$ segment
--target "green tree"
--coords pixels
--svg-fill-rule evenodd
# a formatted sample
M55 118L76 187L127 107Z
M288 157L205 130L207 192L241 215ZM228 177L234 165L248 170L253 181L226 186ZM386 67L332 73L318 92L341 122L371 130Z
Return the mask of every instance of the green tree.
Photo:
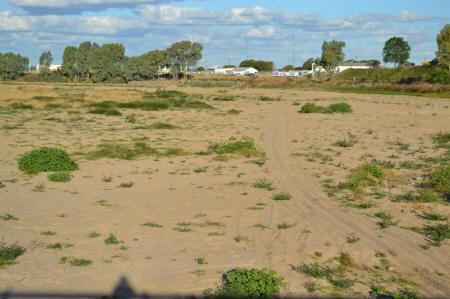
M200 43L192 43L189 41L183 41L172 44L168 51L168 56L171 62L171 68L175 74L182 71L184 78L190 66L195 66L202 57L202 53L203 47Z
M245 60L240 63L240 67L252 67L262 72L269 72L273 71L274 67L274 63L271 61L267 61L248 59L250 60Z
M294 66L292 65L287 65L282 68L283 71L287 71L294 70Z
M312 65L314 62L315 61L314 58L310 58L306 60L303 64L301 68L303 70L310 70L312 69Z
M89 72L92 78L95 82L104 81L108 81L116 78L122 75L122 64L124 57L125 49L122 44L112 43L114 44L105 44L100 47L95 52L95 47L88 57Z
M45 76L49 75L49 70L50 66L53 61L53 59L52 55L50 51L46 51L41 54L39 61L39 70L40 74Z
M446 24L444 28L440 31L440 34L438 34L436 39L437 41L438 50L436 53L436 57L438 58L439 62L448 67L450 72L450 24Z
M95 48L98 48L98 45L94 43L94 46L91 42L87 41L82 43L81 43L78 48L76 54L75 65L76 63L76 74L78 78L82 80L86 80L89 76L90 71L89 68L89 63L88 59L92 52L95 51Z
M333 40L329 42L324 41L322 45L322 50L321 63L326 69L329 75L331 75L337 65L338 65L344 61L345 56L342 49L346 46L345 42Z
M73 46L69 46L65 48L63 55L63 60L61 68L62 74L69 77L69 78L73 78L76 74L76 62L77 48Z
M0 53L0 77L4 80L14 80L24 75L24 72L28 69L29 63L29 59L18 54L17 55L10 52L3 54Z
M385 63L391 62L397 65L401 65L405 63L410 56L410 47L407 41L406 41L401 37L392 37L386 41L383 51L382 56Z

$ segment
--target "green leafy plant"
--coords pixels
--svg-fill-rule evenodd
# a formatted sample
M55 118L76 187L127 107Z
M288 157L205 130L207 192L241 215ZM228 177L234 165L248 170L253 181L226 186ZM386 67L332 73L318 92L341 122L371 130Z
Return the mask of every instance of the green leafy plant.
M54 148L43 147L41 148L27 153L18 159L18 167L19 169L28 173L36 173L41 171L45 172L52 171L73 171L77 169L77 165L74 160L70 158L70 157L65 150Z
M352 108L351 107L348 103L342 102L340 103L332 104L328 107L331 111L339 113L348 113L353 112Z
M353 134L349 132L347 132L347 138L346 136L343 140L339 140L334 143L334 145L346 148L348 147L352 147L354 145L358 143L358 139L357 139L356 135Z
M48 179L53 182L69 182L71 179L71 177L69 173L65 172L56 172L58 173L53 173L48 175Z
M147 222L143 224L142 225L144 226L156 228L161 228L164 226L151 222Z
M423 212L423 218L428 220L435 221L445 221L449 218L447 216L436 213Z
M423 233L429 238L431 245L438 247L442 246L441 245L445 240L450 238L450 227L448 223L446 224L441 224L425 226L423 229Z
M108 245L116 245L120 243L120 242L116 237L114 234L110 233L109 237L104 240L105 244Z
M253 185L255 188L266 189L270 191L275 189L275 187L273 187L273 182L272 182L266 178L259 178L261 179L257 179L255 183Z
M15 244L8 246L4 242L0 242L0 267L2 267L8 265L14 264L17 258L25 253L25 249L22 247Z
M284 200L289 200L291 199L291 195L288 193L283 192L273 195L272 199L277 201Z
M450 166L442 166L437 169L431 173L429 179L424 182L424 186L427 187L431 188L438 193L441 193L445 195L449 195L450 197Z
M379 213L375 213L375 217L381 218L383 220L377 223L380 227L384 229L394 225L396 225L400 222L396 221L393 221L394 217L392 214L385 212L377 212Z
M246 269L238 268L225 273L223 285L218 287L216 291L211 289L205 290L205 295L210 296L226 298L271 298L279 293L283 278L276 277L276 271L264 268L260 270L258 269Z

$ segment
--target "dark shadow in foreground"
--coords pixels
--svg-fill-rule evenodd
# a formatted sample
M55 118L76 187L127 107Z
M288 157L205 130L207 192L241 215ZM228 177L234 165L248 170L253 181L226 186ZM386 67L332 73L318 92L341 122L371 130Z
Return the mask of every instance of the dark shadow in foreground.
M21 292L10 292L6 291L0 293L0 299L33 298L42 298L57 299L64 298L83 299L87 298L112 299L140 299L161 298L165 299L172 298L186 298L190 299L197 298L196 296L179 294L174 295L166 294L168 295L158 294L137 294L130 285L126 277L122 277L119 281L112 293L70 293L49 293L41 292L43 293ZM273 298L300 299L336 299L342 297L329 297L310 295L312 296L288 297L290 296L282 297L275 297ZM376 296L370 297L364 296L366 297L344 297L347 298L364 298L387 299L394 298L389 296ZM240 299L244 299L246 297L239 297ZM438 299L437 297L433 297L433 299Z

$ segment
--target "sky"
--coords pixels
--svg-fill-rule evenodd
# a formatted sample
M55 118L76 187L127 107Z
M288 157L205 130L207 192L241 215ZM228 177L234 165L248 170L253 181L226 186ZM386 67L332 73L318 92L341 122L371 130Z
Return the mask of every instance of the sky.
M334 0L179 0L0 0L0 53L13 52L29 57L32 65L37 63L42 52L51 50L55 63L61 63L64 47L72 45L77 46L84 41L102 43L122 43L126 48L126 56L136 56L155 49L165 49L175 42L185 40L202 43L204 47L203 57L198 66L210 67L231 64L237 65L246 58L273 61L278 68L288 64L302 65L305 60L311 57L320 57L322 41L339 40L346 42L345 59L377 59L382 61L382 51L385 41L394 36L404 37L411 47L410 61L417 64L435 58L436 36L443 27L450 22L450 0L378 0L374 1Z

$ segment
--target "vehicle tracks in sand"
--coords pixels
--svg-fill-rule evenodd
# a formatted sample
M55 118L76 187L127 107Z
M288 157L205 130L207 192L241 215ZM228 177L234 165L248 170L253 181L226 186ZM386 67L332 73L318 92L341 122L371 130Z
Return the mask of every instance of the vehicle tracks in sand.
M273 226L284 222L288 219L296 221L297 225L290 229L297 237L292 238L292 232L288 238L279 230L275 228L269 233L265 230L255 233L258 240L263 240L255 245L253 249L260 252L266 259L267 266L271 267L283 260L287 256L295 263L310 253L311 248L323 246L326 240L341 249L349 247L345 243L346 237L353 233L361 237L361 241L357 245L361 255L361 259L372 257L377 250L387 252L393 250L399 254L390 258L397 269L403 273L407 273L421 283L424 291L431 295L440 296L450 294L447 278L436 275L434 271L446 272L450 263L450 253L443 248L437 248L432 252L426 251L419 247L421 239L414 233L394 227L384 232L382 238L374 220L359 212L342 207L328 198L317 181L307 172L298 165L298 161L291 154L290 143L292 130L302 130L288 125L300 115L288 103L280 102L274 104L266 123L264 148L268 158L267 166L272 177L276 177L279 182L277 191L284 191L292 194L292 199L285 202L273 202L261 215L259 220L263 223Z

